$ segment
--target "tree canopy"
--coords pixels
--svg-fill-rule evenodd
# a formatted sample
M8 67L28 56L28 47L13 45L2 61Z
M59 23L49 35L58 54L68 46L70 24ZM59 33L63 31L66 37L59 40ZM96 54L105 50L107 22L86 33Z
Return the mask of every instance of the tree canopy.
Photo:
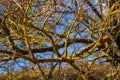
M75 68L78 69L75 64L77 60L78 61L79 61L87 59L89 63L88 68L91 68L92 65L96 63L104 63L109 62L113 65L117 67L119 65L120 61L120 15L120 1L118 0L1 0L0 5L0 58L1 56L0 61L2 65L5 64L10 61L14 61L22 59L26 60L35 64L47 62L57 62L55 63L61 62L59 63L65 62L69 64Z

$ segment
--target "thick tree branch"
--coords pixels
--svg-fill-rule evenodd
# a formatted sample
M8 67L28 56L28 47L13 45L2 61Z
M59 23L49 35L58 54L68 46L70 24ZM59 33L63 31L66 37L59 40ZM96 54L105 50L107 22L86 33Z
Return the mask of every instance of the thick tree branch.
M89 0L85 0L90 7L96 14L101 20L102 22L103 17L102 16L93 5Z

